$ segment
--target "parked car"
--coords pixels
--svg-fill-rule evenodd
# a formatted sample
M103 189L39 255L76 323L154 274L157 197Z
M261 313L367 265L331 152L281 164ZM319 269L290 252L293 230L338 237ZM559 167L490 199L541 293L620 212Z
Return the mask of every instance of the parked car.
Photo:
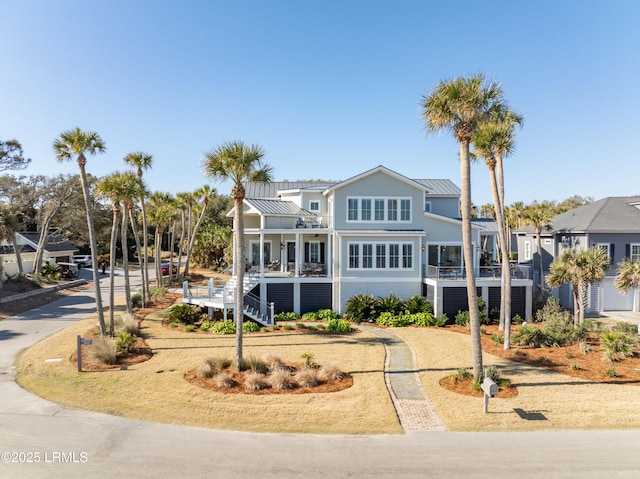
M72 259L72 262L76 264L79 268L84 267L91 266L92 260L90 255L74 255Z
M162 275L168 275L169 273L170 262L162 262L161 267ZM177 267L174 263L172 266L172 274L177 274Z

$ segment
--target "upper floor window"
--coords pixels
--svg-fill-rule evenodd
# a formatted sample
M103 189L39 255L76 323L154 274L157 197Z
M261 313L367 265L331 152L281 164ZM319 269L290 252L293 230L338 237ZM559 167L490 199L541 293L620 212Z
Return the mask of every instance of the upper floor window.
M531 241L525 241L524 244L524 259L525 261L533 259L532 258L532 251L531 247L532 247Z
M320 205L319 201L310 201L309 204L309 210L312 212L318 212L320 209Z
M412 203L411 198L401 198L389 197L385 198L363 197L358 198L347 198L347 221L370 222L410 222Z
M432 210L432 205L431 201L425 201L425 212L429 212L429 214Z
M632 261L636 261L640 260L640 243L635 243L637 244L631 244L630 247L630 260Z
M607 243L596 243L595 246L602 249L606 252L607 258L610 262L611 261L613 254L613 247L611 244Z
M349 269L370 269L385 270L394 269L411 270L413 267L413 243L393 243L389 242L381 243L365 243L349 243L348 248L348 261Z

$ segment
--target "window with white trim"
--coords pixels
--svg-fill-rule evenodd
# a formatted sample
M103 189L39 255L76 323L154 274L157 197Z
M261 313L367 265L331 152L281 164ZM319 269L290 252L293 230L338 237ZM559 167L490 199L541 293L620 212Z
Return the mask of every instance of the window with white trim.
M531 260L532 256L531 241L524 241L524 260Z
M609 260L611 260L611 245L608 243L597 243L595 246L602 249L606 252L607 258Z
M398 270L413 270L413 242L408 242L397 243L395 242L383 242L373 243L365 242L361 243L351 242L348 245L348 269Z
M309 204L309 210L312 212L318 212L320 209L320 202L318 201L310 201Z
M638 243L632 244L634 243L630 244L630 260L633 261L639 261L640 259L640 243Z
M320 247L320 243L318 242L310 242L309 245L309 262L314 263L320 263L321 261Z
M430 201L425 201L425 212L429 212L429 214L432 210L432 202Z
M411 222L412 198L388 197L383 198L375 197L352 197L347 199L347 221L352 222Z

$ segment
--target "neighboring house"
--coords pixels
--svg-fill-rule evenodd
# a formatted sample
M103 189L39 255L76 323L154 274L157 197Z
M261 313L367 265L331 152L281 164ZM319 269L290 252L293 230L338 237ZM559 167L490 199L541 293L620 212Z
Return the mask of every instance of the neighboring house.
M73 255L78 249L72 244L62 235L55 233L51 233L47 236L44 249L43 264L47 262L53 263L62 262L70 262ZM25 273L31 273L40 236L40 232L20 232L16 234L16 242L19 249L20 247L20 255ZM17 275L19 272L14 246L10 243L5 241L0 244L0 261L2 261L3 273L3 279Z
M447 179L410 179L381 165L344 181L332 183L306 182L247 183L244 205L245 238L250 281L247 287L262 302L274 302L275 311L293 311L302 313L328 307L343 315L348 298L361 293L382 297L394 294L404 299L421 294L432 302L437 315L446 313L452 321L457 311L467 309L466 268L463 262L459 188ZM490 310L500 304L500 267L491 262L497 255L495 223L484 220L473 223L474 263L478 292L486 301ZM530 317L532 282L528 268L513 267L513 312L524 318ZM203 301L194 298L192 302L203 305ZM233 217L233 209L227 215Z
M610 267L606 273L606 278L599 284L591 285L587 312L620 311L640 311L639 291L630 290L626 295L619 292L614 285L614 278L617 272L617 265L625 258L640 259L640 196L632 197L608 197L558 215L552 220L552 229L541 233L542 256L539 260L536 249L536 239L532 228L523 228L516 231L518 246L518 262L533 265L534 275L537 275L539 261L541 259L545 276L553 260L567 248L581 249L597 246L606 249L610 262ZM561 304L567 308L572 308L572 297L569 284L554 290ZM534 276L534 283L539 280Z

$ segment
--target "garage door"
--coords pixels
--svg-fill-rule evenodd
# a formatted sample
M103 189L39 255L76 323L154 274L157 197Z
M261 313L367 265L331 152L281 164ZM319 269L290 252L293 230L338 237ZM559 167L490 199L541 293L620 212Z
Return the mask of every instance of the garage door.
M615 287L613 278L605 278L601 284L602 291L603 311L631 311L633 308L633 291L630 289L626 295L620 293Z

